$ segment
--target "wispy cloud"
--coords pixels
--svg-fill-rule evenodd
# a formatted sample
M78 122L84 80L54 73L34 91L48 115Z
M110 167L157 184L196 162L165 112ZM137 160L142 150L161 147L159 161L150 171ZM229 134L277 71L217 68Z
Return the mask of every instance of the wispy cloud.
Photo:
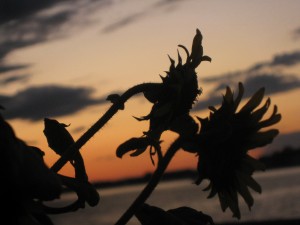
M110 24L104 27L102 30L103 33L109 33L120 29L137 21L143 17L147 15L147 11L143 11L141 12L137 12L126 16L117 21Z
M175 8L180 4L187 1L192 1L190 0L160 0L150 4L145 4L144 8L135 10L135 7L132 7L132 10L128 11L128 13L118 19L117 20L112 22L103 28L101 32L104 33L109 33L120 29L124 27L135 23L145 18L149 15L154 12L157 12L157 10L171 8Z
M7 85L17 82L23 82L23 83L27 81L29 77L29 75L27 74L24 74L20 75L15 75L11 76L1 79L0 80L0 85Z
M292 36L294 40L299 40L300 38L300 27L297 28L292 31Z
M293 66L299 63L300 63L300 50L296 50L294 51L286 53L278 54L277 54L269 61L263 62L259 62L242 71L236 71L219 75L217 75L210 77L202 79L203 82L207 82L208 83L213 82L226 81L231 80L242 77L246 77L254 75L260 71L264 69L275 69L278 67L288 67Z
M281 93L299 88L300 88L300 80L297 76L293 75L281 74L256 74L255 76L249 77L242 82L245 88L244 98L247 98L254 94L254 92L263 87L265 87L265 91L266 95L270 95L278 93ZM232 81L218 83L216 87L209 93L207 98L202 100L196 103L194 107L193 106L193 111L202 110L206 109L210 106L215 106L221 104L222 100L222 94L225 94L225 88L228 86L236 92L237 88L237 82L232 80Z
M5 109L2 114L8 119L14 119L16 118L29 120L34 121L42 119L46 117L55 117L69 115L79 111L89 106L107 103L106 97L100 98L93 98L92 95L94 91L93 89L84 87L70 87L50 85L48 86L44 86L32 87L21 91L11 96L0 95L0 103Z
M2 65L0 60L0 74L3 73L12 71L22 69L29 67L29 65L19 64L21 65ZM1 56L1 52L0 53ZM1 48L0 50L1 51Z
M267 65L265 66L292 66L299 63L300 61L300 51L298 50L293 52L280 54L275 56L271 62Z

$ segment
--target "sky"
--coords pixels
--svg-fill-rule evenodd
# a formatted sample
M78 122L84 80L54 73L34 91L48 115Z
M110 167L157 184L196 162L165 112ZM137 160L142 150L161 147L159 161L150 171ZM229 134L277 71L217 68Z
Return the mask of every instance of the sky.
M272 144L263 149L253 150L252 154L256 156L278 151L287 146L300 147L300 120L299 115L300 103L297 99L300 95L300 2L291 0L240 1L236 0L221 1L187 0L118 0L65 0L59 1L47 0L43 1L35 0L0 1L0 103L5 109L2 114L12 126L18 137L24 140L27 144L37 146L45 152L45 161L50 167L59 157L49 148L43 132L44 126L43 118L51 118L70 125L67 129L76 141L94 122L96 122L112 104L105 99L109 94L116 93L120 94L136 84L148 82L160 82L159 74L164 76L170 65L168 55L177 60L178 43L190 48L197 28L202 32L204 53L212 58L212 62L203 62L197 69L199 86L204 90L190 114L206 118L209 114L208 105L219 105L227 85L236 91L238 82L243 82L246 90L245 99L262 87L266 87L266 98L270 96L272 105L277 105L283 119L275 126L281 132ZM90 180L114 180L134 176L141 176L155 169L147 152L137 158L126 155L121 159L116 157L115 151L120 144L132 137L140 137L148 128L147 122L139 122L132 118L147 115L152 106L139 95L126 102L125 110L117 113L81 150ZM179 152L169 166L167 170L184 169L196 169L197 158L193 155L183 152ZM167 148L175 137L174 133L166 132L163 136L163 149ZM60 173L73 174L72 168L67 164Z

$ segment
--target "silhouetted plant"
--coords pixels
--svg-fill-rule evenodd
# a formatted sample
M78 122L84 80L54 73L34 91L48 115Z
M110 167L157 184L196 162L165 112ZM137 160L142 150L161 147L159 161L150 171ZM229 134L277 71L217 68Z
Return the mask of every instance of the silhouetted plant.
M198 186L204 178L211 181L205 191L210 190L208 199L218 194L223 212L229 207L235 218L241 218L238 202L238 194L241 195L250 209L254 202L248 187L257 192L261 192L261 186L251 177L256 170L264 170L264 165L247 154L249 150L270 144L280 131L276 129L260 131L279 122L281 118L275 105L271 116L267 119L263 119L271 104L269 97L263 106L257 109L264 97L264 87L257 91L243 107L239 107L244 91L244 86L240 82L237 97L228 86L221 105L218 109L209 105L210 115L203 119L199 117L195 120L190 111L201 92L198 83L196 69L202 61L211 61L210 57L203 55L202 35L197 28L190 52L184 45L178 45L186 52L186 59L184 64L178 51L178 64L169 56L171 64L165 77L161 76L163 83L145 83L137 85L129 89L121 95L115 94L109 95L106 99L113 104L102 117L76 141L67 130L68 126L54 119L44 118L44 133L50 148L60 156L59 160L49 169L43 161L43 151L36 147L27 145L24 141L18 139L10 126L0 114L0 149L2 157L1 166L1 177L5 184L1 186L1 199L5 199L6 210L3 217L13 224L23 225L27 224L46 225L53 224L47 215L72 212L85 207L85 203L92 207L98 205L100 198L98 192L88 179L83 159L79 150L96 133L120 110L124 110L126 101L138 93L143 93L145 98L153 105L149 114L140 118L134 117L140 121L149 121L149 129L140 137L132 137L119 146L116 151L116 156L120 158L131 151L130 156L138 156L149 148L151 159L154 165L154 154L158 157L155 171L146 186L116 223L118 225L125 224L135 215L142 225L157 225L161 224L186 225L213 224L213 218L195 209L183 206L165 211L155 206L151 206L145 203L160 180L170 162L177 151L182 150L198 156L198 178L195 182ZM61 207L48 206L47 202L60 198L64 186L77 193L77 200L67 206ZM177 133L178 137L165 151L161 149L161 136L167 129ZM60 176L59 171L68 161L74 167L75 177ZM13 211L16 216L9 216Z

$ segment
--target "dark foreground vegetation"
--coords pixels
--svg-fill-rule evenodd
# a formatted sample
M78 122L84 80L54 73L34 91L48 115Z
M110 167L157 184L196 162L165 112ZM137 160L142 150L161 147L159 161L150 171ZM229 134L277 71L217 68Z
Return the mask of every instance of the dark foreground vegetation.
M222 223L220 224L216 223L216 225L299 225L300 223L300 219L280 219L278 220L261 221L257 221L239 222Z

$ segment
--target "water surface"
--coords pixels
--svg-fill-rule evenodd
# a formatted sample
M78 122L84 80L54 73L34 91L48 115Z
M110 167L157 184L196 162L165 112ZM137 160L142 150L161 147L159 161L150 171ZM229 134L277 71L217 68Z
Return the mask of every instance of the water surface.
M276 169L254 174L255 179L262 185L262 195L252 191L255 202L251 212L240 197L241 222L246 221L300 218L300 167L290 167L292 168ZM218 198L206 199L208 193L201 190L208 184L204 183L199 186L195 185L191 179L181 179L181 180L161 182L148 200L148 204L157 206L166 210L182 206L186 206L194 208L213 217L215 222L222 222L237 221L229 210L222 212ZM99 205L93 208L88 206L84 209L78 210L77 212L60 215L55 215L51 217L55 225L110 225L114 224L143 188L145 184L126 186L110 188L99 190L101 198ZM66 193L62 202L74 199L74 194ZM130 220L129 225L137 225L140 223L134 218Z

